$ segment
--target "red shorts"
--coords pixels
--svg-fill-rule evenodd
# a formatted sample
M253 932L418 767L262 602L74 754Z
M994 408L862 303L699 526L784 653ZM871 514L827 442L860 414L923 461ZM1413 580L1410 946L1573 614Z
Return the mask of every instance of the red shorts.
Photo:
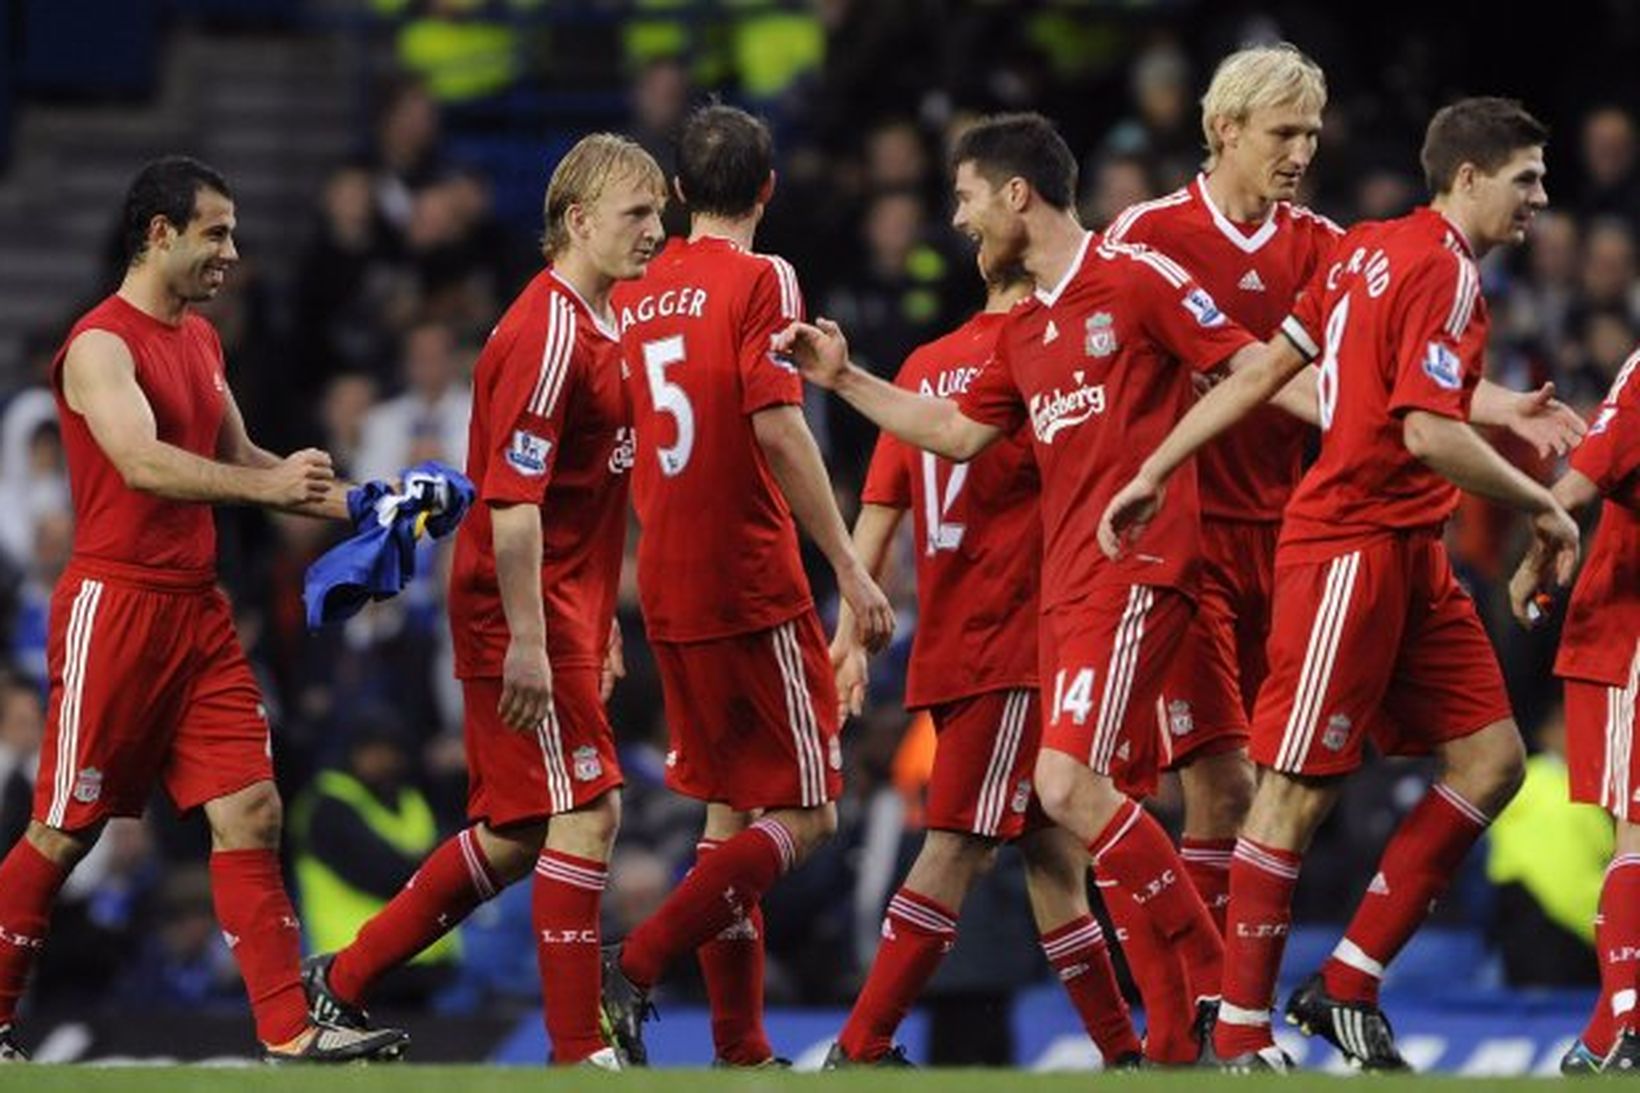
M1202 526L1203 558L1201 585L1193 622L1170 667L1162 690L1161 747L1163 767L1171 769L1188 765L1192 759L1245 747L1254 700L1269 669L1264 650L1269 631L1274 563L1279 524L1204 519Z
M1640 733L1640 702L1640 650L1637 655L1626 687L1575 679L1565 679L1565 712L1571 801L1600 805L1618 819L1640 823L1640 760L1635 756L1634 740Z
M842 788L836 693L827 641L816 614L811 610L775 628L713 640L680 643L656 641L652 646L662 686L669 730L668 785L678 792L703 801L726 803L736 810L818 806L839 797Z
M51 600L48 657L50 694L32 817L62 831L76 831L110 816L141 816L157 778L178 810L185 811L272 777L271 738L261 692L239 644L228 600L207 578L128 573L124 568L75 561L60 578Z
M1171 588L1137 585L1100 588L1084 600L1045 611L1039 642L1044 696L1049 698L1042 746L1071 755L1097 773L1111 777L1123 791L1140 797L1154 792L1158 771L1158 711L1162 682L1172 658L1189 627L1194 606L1190 598Z
M1269 646L1271 673L1260 694L1253 722L1251 756L1261 765L1291 774L1328 775L1347 773L1361 764L1364 739L1369 736L1385 755L1418 755L1513 716L1494 652L1467 593L1458 585L1439 536L1421 532L1387 536L1329 560L1277 563L1274 621Z
M939 704L928 709L937 734L937 745L927 793L926 827L1009 840L1049 825L1032 789L1032 777L1042 735L1040 700L1036 687L991 691Z
M547 719L532 732L521 732L506 725L496 713L503 687L500 678L485 677L462 679L464 707L463 729L469 776L468 818L496 827L544 819L581 808L623 783L612 732L598 691L600 670L593 668L562 668L553 672L552 706Z

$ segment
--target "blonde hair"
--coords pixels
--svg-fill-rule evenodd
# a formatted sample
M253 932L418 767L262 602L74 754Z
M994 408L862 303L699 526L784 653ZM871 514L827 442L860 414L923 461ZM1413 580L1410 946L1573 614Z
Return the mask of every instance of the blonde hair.
M606 132L591 134L579 140L560 161L553 172L544 199L545 231L542 248L549 259L561 254L570 243L566 217L570 206L594 204L610 183L618 179L635 178L640 184L647 183L664 202L666 187L664 174L652 156L634 141L621 135Z
M1256 110L1290 103L1320 111L1325 107L1327 96L1325 77L1319 65L1291 43L1282 42L1274 45L1245 48L1229 55L1220 63L1201 102L1202 116L1201 121L1208 151L1206 169L1211 170L1223 148L1213 125L1218 118L1226 118L1243 122Z

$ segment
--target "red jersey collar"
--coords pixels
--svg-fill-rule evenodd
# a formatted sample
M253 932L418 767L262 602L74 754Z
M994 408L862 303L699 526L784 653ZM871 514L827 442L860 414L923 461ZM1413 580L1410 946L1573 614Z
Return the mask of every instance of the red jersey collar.
M1472 260L1475 258L1474 250L1466 235L1453 220L1432 206L1419 206L1412 215L1450 233L1458 242L1463 254Z
M612 320L607 320L596 312L572 284L558 274L554 268L549 267L547 271L555 283L572 298L602 336L611 341L619 341L619 333Z

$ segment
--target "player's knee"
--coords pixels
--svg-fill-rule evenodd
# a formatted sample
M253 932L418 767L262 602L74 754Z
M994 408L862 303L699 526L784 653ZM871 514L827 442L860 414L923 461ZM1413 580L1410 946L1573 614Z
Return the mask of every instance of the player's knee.
M828 802L823 805L783 811L778 819L789 831L797 845L799 858L804 857L834 836L837 830L838 820L835 803Z
M976 875L989 870L994 864L998 851L998 844L993 840L966 833L935 830L927 832L917 862L942 871Z
M206 812L211 829L215 848L225 850L278 848L283 822L283 809L278 793L272 782L261 782L226 797L207 803Z
M839 823L837 809L834 802L828 802L823 805L811 810L808 850L811 850L828 841L836 835Z
M611 791L602 796L590 806L578 813L584 834L588 841L600 843L606 848L613 846L619 829L622 815L621 800L619 791Z
M1247 838L1266 846L1302 852L1336 800L1340 783L1338 778L1313 778L1268 771L1255 792L1243 826L1243 833Z
M1210 827L1203 837L1220 838L1233 838L1238 834L1251 806L1256 788L1256 782L1251 764L1244 760L1237 763L1223 763L1215 773L1215 782L1205 810L1205 821Z
M1057 760L1061 757L1046 752L1039 758L1034 777L1035 790L1043 810L1057 825L1068 826L1074 818L1077 808L1078 782L1073 771Z
M476 838L486 860L495 874L509 884L526 876L531 872L546 840L547 828L546 823L524 823L495 829L483 824L478 824Z
M89 851L95 843L103 826L100 822L88 828L73 832L64 831L36 821L30 821L25 832L26 839L36 851L61 868L67 870L72 869Z
M1497 741L1475 765L1467 784L1460 792L1487 815L1496 816L1513 798L1522 786L1525 776L1525 753L1520 738L1516 735Z

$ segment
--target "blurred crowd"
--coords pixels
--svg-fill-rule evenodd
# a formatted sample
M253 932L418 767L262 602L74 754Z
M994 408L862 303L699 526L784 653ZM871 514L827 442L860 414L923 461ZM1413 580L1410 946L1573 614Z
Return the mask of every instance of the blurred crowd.
M966 118L996 109L1041 109L1060 122L1082 159L1081 212L1091 227L1191 179L1203 158L1196 103L1217 56L1241 40L1298 32L1264 19L1224 26L1216 41L1081 19L1073 5L1040 5L1015 18L1004 4L957 5L929 36L925 16L941 4L714 5L715 19L670 19L671 4L637 4L641 15L569 31L528 18L540 5L377 0L376 34L396 66L372 93L374 124L317 193L294 269L259 265L254 238L222 297L204 309L221 329L233 386L255 438L273 450L321 445L352 478L384 477L424 457L464 463L472 362L506 303L539 266L539 202L552 161L538 151L523 181L486 168L523 136L545 149L578 136L579 121L536 132L572 74L597 64L610 91L606 124L634 135L668 165L670 133L689 106L713 92L763 112L778 133L780 181L758 245L793 260L810 310L841 322L860 362L889 375L912 348L961 322L981 300L969 245L949 228L945 146ZM220 515L222 573L270 707L294 872L317 860L384 900L405 881L423 851L463 821L461 723L440 588L446 558L430 549L406 594L330 631L308 633L300 601L303 571L338 531L300 518L233 510ZM1633 109L1604 103L1586 108L1550 145L1552 210L1539 217L1527 246L1482 265L1493 318L1493 378L1518 389L1550 381L1584 412L1603 395L1640 330L1640 134ZM907 554L889 579L903 622L893 651L879 661L871 709L845 733L847 794L839 838L768 897L771 1001L834 1002L851 997L872 953L882 908L913 849L930 732L899 709L899 678L915 617ZM39 978L39 996L239 1004L233 967L212 924L205 874L191 853L202 833L158 807L148 821L117 821L71 882ZM41 331L30 355L35 384L10 393L0 414L0 559L5 676L0 682L0 840L22 830L44 722L46 603L73 541L55 409L44 383L60 331ZM620 606L630 671L611 703L629 788L604 928L615 937L654 907L691 857L700 809L664 789L665 723L628 570ZM1342 223L1401 214L1423 198L1414 154L1436 85L1401 90L1388 107L1339 79L1305 201ZM1552 633L1526 635L1508 624L1501 584L1523 544L1519 522L1482 502L1465 502L1451 544L1495 637L1541 772L1552 778L1560 733ZM1378 763L1353 782L1307 863L1298 916L1315 922L1337 916L1429 774L1416 763ZM454 1009L532 998L527 885L482 910L463 932L461 949L405 978L403 998ZM1005 991L1041 973L1016 874L1007 863L972 903L959 947L935 988L957 996ZM1532 868L1477 857L1440 916L1493 934L1506 958L1518 943L1514 899L1533 890ZM815 397L808 409L847 511L852 512L874 431L839 403ZM395 815L426 809L425 839L387 839L322 787L321 771L340 772ZM1576 953L1582 910L1539 910ZM1508 455L1543 479L1559 469L1510 446ZM814 565L816 596L830 609L829 573ZM1601 825L1581 823L1576 838L1598 843ZM495 61L483 80L472 78L477 56Z

